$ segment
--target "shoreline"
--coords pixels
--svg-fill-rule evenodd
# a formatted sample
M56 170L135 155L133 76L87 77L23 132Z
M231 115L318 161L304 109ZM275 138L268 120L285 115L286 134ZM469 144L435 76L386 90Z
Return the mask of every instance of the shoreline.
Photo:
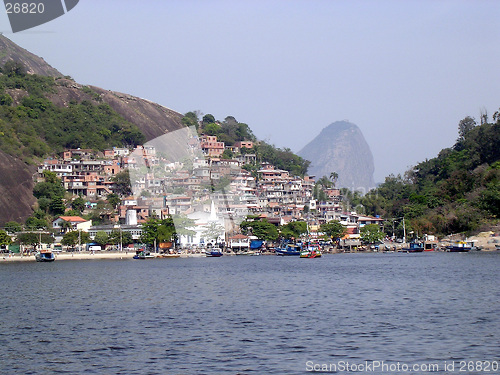
M63 252L59 253L55 253L55 261L74 260L117 260L132 259L136 252L97 252L93 253L89 252ZM36 262L35 255L23 256L17 254L9 256L8 254L4 254L0 259L0 263L9 262Z
M89 252L77 252L71 253L64 252L60 253L55 253L55 260L61 261L68 260L133 260L134 252L97 252L93 253ZM35 255L23 256L16 254L6 255L0 256L0 263L23 262L36 262ZM368 251L354 251L352 252L345 252L347 254L354 254L352 253L365 254L371 253L374 254L381 254L394 252L395 251L386 252L382 251L378 252ZM174 258L180 258L199 257L206 258L202 255L198 255L190 256L187 254L182 254L178 257L171 257ZM485 253L499 251L494 248L490 249L483 249L481 252ZM333 253L335 252L325 252L324 255L337 254L342 254L343 252ZM224 256L235 256L236 254L232 253L228 253ZM269 255L276 255L273 253L263 253L262 256ZM444 251L436 251L428 253L439 253Z

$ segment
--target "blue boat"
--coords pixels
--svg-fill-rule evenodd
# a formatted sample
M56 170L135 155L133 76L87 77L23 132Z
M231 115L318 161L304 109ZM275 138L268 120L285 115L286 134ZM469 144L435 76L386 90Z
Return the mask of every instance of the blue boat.
M288 243L283 246L275 249L276 255L283 256L300 256L301 250L302 250L302 246L298 244Z
M451 245L446 247L447 251L450 252L468 252L472 250L477 250L477 248L475 247L473 242L462 241L458 241Z
M413 242L408 244L410 246L404 247L402 248L402 252L412 253L417 252L422 252L424 251L424 247L422 244L422 243Z
M223 255L222 251L218 250L214 250L210 251L206 251L206 257L219 257L223 256Z

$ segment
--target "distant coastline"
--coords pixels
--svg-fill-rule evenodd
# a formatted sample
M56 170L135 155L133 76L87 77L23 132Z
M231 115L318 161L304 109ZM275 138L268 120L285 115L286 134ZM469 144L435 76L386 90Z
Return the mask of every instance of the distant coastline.
M97 252L93 253L89 252L65 252L61 253L56 253L56 261L61 260L119 260L132 259L136 252ZM9 262L15 262L30 261L35 262L35 255L24 255L22 256L18 254L4 254L0 259L0 263Z

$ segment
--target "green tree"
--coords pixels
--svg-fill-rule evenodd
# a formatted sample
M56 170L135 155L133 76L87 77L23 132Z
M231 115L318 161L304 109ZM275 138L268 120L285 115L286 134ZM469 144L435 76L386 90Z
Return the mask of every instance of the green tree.
M270 241L276 241L279 237L279 233L277 227L271 223L266 219L261 220L243 221L240 225L241 229L249 234L252 234L260 239Z
M222 155L222 158L225 159L232 159L234 155L234 152L228 149L225 149Z
M66 208L62 198L60 197L54 197L51 202L49 206L49 210L51 214L56 215L61 215L65 213Z
M194 126L198 131L199 124L198 115L196 114L197 113L192 111L185 114L181 121L185 126L189 127L193 127Z
M128 170L124 170L124 171L118 173L114 176L112 180L114 183L114 192L120 196L128 196L132 194L130 179L130 175Z
M343 237L347 232L347 228L338 221L336 220L332 220L327 223L321 224L320 227L320 231L322 232L331 239L337 239Z
M65 192L64 188L61 183L40 182L34 186L33 191L33 195L37 198L45 197L52 200L56 197L63 197Z
M0 230L0 245L8 245L12 242L10 237L5 230Z
M46 182L50 184L56 184L60 185L61 183L61 179L58 178L56 173L52 171L46 170L45 171L44 169L43 174L45 181Z
M37 199L38 207L39 209L48 214L49 213L49 209L52 202L53 201L49 198L43 196Z
M381 231L379 226L376 224L367 224L360 229L360 236L363 242L371 244L382 240L385 236L385 234Z
M85 244L91 242L90 237L88 233L87 232L79 231L70 231L66 233L65 233L61 241L61 245L73 247L79 244Z
M281 233L282 237L290 239L292 237L296 239L300 237L303 234L307 233L307 223L303 221L293 221L281 227Z
M335 187L337 181L339 176L337 172L331 172L329 177L332 182L333 187Z
M203 116L202 121L203 126L206 126L204 125L215 123L215 118L214 116L210 114L207 114Z
M107 244L108 244L109 238L108 234L106 232L102 231L98 231L95 236L94 241L95 242L100 245L103 246Z
M106 198L107 202L115 209L121 203L121 199L120 198L117 194L113 193L110 193Z
M12 60L8 60L4 65L2 69L2 72L6 75L10 77L16 77L14 76L22 77L26 75L26 69L24 65L20 62L16 62Z
M42 243L49 244L54 242L54 237L51 235L47 233L27 232L22 233L18 234L17 238L20 243L27 246L32 246L35 250L39 244Z
M144 244L152 245L156 242L157 245L162 242L169 242L175 239L175 227L173 219L169 217L170 218L164 219L151 218L143 225L142 230L141 242L146 243Z
M13 102L13 101L12 97L8 94L3 94L1 95L0 96L0 105L6 106L10 106Z
M203 129L203 133L210 136L217 136L222 130L221 126L215 123L210 123L206 125L205 125Z
M133 243L133 239L131 233L127 231L113 230L109 236L109 240L108 241L109 243L114 245L118 245L122 244L124 246L128 245Z
M5 224L4 228L8 233L13 234L21 231L22 229L22 228L21 224L20 224L15 221L10 221Z
M32 230L40 229L44 229L48 228L48 224L46 220L44 219L31 216L26 221L25 225L27 229Z
M477 124L474 118L467 116L462 120L460 121L458 126L459 140L464 140L467 135Z
M81 213L84 211L85 207L85 201L81 195L80 195L72 201L71 205L72 209L77 211Z

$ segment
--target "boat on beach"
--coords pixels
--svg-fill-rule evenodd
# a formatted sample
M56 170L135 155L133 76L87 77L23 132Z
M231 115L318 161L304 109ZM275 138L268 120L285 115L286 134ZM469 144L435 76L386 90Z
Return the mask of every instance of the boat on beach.
M140 249L136 251L136 255L133 256L133 259L151 259L156 257L150 253L150 252L143 249Z
M35 254L35 258L37 262L51 262L55 261L55 254L50 251L40 251Z
M300 258L318 258L322 256L321 250L318 244L312 244L307 246L304 250L302 250L300 254Z
M156 256L158 258L177 258L181 257L181 254L177 253L162 253Z
M424 247L422 244L422 243L415 242L411 242L406 246L401 249L400 252L413 253L422 252L424 251Z
M300 256L302 250L302 246L298 244L288 243L281 247L275 249L276 255L283 256Z
M448 252L468 252L472 250L476 250L477 248L472 241L466 242L468 241L458 241L446 247L446 248Z
M318 258L322 256L321 252L317 250L312 250L310 251L305 251L301 252L300 257L301 258Z
M219 257L223 256L223 255L222 251L218 250L214 250L208 251L207 249L206 253L206 257Z

